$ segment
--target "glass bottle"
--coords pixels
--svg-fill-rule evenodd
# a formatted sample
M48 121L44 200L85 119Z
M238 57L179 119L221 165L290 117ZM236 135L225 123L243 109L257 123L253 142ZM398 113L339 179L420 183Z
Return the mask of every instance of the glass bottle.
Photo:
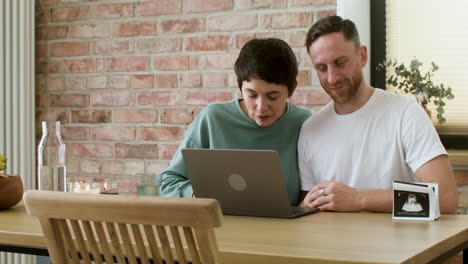
M60 121L50 122L42 121L42 128L43 132L42 137L38 146L38 170L39 190L60 191L66 191L66 185L65 144L62 142L60 130Z

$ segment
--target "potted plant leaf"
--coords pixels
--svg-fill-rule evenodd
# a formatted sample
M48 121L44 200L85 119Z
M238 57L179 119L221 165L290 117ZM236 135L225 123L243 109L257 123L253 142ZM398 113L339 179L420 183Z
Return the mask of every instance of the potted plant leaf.
M434 74L439 68L433 61L429 70L423 74L420 69L423 64L418 59L413 59L409 66L394 59L378 64L377 69L381 70L390 69L395 74L391 74L386 80L386 83L395 87L400 90L402 90L406 93L413 94L418 102L431 117L431 112L426 105L433 103L436 107L438 124L442 124L446 122L444 114L445 99L452 100L454 96L450 87L445 87L444 84L435 84L432 80Z

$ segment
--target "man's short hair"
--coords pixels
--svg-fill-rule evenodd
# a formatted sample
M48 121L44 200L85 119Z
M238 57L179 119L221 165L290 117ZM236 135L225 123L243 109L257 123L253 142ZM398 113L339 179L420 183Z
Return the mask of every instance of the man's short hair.
M291 95L294 89L298 72L297 60L292 50L288 44L282 40L274 38L270 38L266 39L253 39L247 42L242 48L234 66L235 72L237 76L237 82L241 90L243 81L251 81L253 78L260 79L267 82L287 86L289 95Z
M329 16L321 19L316 22L309 30L307 34L305 45L308 53L313 42L321 36L332 33L341 32L346 40L352 40L355 44L356 48L359 48L361 45L358 31L354 23L350 20L341 18L340 16Z

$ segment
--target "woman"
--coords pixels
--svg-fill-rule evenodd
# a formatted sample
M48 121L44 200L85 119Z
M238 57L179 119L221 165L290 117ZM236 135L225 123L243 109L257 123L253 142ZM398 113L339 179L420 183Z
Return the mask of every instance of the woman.
M278 151L291 205L296 205L299 192L299 178L297 162L297 142L302 123L312 114L308 111L298 107L288 101L297 86L296 78L298 73L296 58L288 44L281 39L254 39L246 43L242 49L235 63L235 69L238 83L243 99L220 103L211 104L204 108L192 123L169 166L162 174L161 194L165 196L186 197L193 197L193 191L184 164L180 149L189 148L232 149L249 149L274 150Z

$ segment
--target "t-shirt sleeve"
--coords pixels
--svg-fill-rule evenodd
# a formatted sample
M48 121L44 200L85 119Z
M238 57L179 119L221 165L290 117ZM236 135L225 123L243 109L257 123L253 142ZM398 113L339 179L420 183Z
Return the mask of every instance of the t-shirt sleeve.
M447 152L442 144L433 124L431 120L422 107L412 100L407 106L403 112L402 125L401 123L402 133L402 139L405 157L406 162L413 172L414 174L417 169L432 159L440 155L447 155Z
M305 122L301 129L298 142L298 163L300 179L300 189L303 191L308 191L314 187L315 185L314 181L313 172L310 166L309 156L311 150L307 140L309 136L305 127Z

